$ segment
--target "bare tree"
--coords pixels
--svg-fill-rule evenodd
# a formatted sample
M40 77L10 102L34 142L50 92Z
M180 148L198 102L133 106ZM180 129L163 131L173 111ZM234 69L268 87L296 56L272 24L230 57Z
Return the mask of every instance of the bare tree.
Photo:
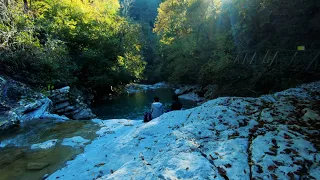
M4 0L4 2L3 2L6 7L8 6L8 0ZM1 2L1 1L0 0L0 2Z
M132 6L135 0L123 0L122 3L122 14L125 16L129 16L129 13L130 9Z

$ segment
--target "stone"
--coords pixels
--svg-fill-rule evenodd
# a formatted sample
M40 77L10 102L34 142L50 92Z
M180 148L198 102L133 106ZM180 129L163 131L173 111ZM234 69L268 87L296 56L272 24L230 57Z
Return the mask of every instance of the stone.
M22 113L25 114L31 112L40 107L43 103L43 102L38 100L32 103L28 104L25 106L24 107L22 110Z
M46 98L39 101L43 102L42 103L42 105L35 109L31 112L24 114L23 115L19 117L20 122L24 122L29 121L35 119L42 119L44 114L50 112L52 105L52 101L48 98Z
M77 147L84 147L86 143L90 142L90 140L86 139L82 138L84 137L78 136L74 136L76 137L68 138L64 138L62 144L62 145L66 146Z
M54 107L54 111L56 111L67 107L71 104L68 102L62 102L64 103L56 104Z
M66 94L59 94L51 95L50 98L54 103L59 103L64 102L69 100L69 98L68 93Z
M11 99L12 100L19 100L24 93L24 92L23 88L17 86L13 86L9 85L9 87L7 89L7 98Z
M205 93L204 95L205 99L211 99L215 97L215 92L216 92L218 87L215 85L209 85L204 88Z
M41 170L49 166L50 165L49 163L41 162L31 162L27 164L27 170Z
M8 111L12 108L6 106L2 104L0 104L0 112L7 111Z
M50 93L54 95L59 94L64 94L69 93L70 89L70 87L68 86L64 87L59 89L57 89L50 91L47 92Z
M198 96L198 95L192 92L193 93L184 94L179 96L180 99L183 99L192 101L199 102L204 100L205 99Z
M197 85L184 85L186 86L182 86L181 88L175 90L175 94L180 95L190 93L188 92L200 93L202 89L201 86Z
M73 119L78 120L88 120L92 119L96 117L91 111L91 109L87 108L85 109L84 109L77 113L78 114L73 115Z
M45 113L42 117L44 118L42 119L48 119L57 121L62 122L60 121L64 121L71 120L67 117L63 115L61 116L60 116L56 114Z
M177 89L173 92L177 95L181 95L182 94L180 89Z
M126 85L126 89L127 93L134 93L138 92L145 91L153 89L165 88L169 88L171 86L164 82L160 82L152 85L140 84L130 84Z
M31 149L49 149L53 147L57 144L58 140L59 139L52 139L54 140L49 140L42 143L34 144L31 146Z
M44 180L48 178L49 176L49 174L45 174L42 178L42 180Z

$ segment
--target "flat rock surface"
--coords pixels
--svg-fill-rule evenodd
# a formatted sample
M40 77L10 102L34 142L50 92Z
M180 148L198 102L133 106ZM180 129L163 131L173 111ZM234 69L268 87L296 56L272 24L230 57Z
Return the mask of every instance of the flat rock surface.
M58 139L52 139L54 140L49 140L42 143L35 144L31 145L31 149L49 149L55 146L56 146L56 145L58 141Z
M74 136L76 137L68 138L63 139L62 144L62 145L66 146L77 147L82 147L87 143L91 141L87 139L82 138L84 137L78 136Z
M318 117L319 109L320 82L308 84L271 95L266 95L259 98L248 98L226 97L209 101L198 107L183 111L175 111L167 113L145 124L141 121L119 120L92 120L100 125L101 129L97 131L98 137L84 148L84 152L71 161L67 162L65 167L50 175L48 179L111 179L235 179L316 179L320 179L319 160L320 162L319 145L320 134Z

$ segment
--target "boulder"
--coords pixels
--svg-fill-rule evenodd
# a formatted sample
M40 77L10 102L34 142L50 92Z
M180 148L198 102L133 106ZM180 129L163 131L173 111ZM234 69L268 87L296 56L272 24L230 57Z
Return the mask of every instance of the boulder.
M140 84L130 84L126 85L126 89L127 93L134 93L144 91L155 89L164 88L170 88L170 85L164 82L160 82L152 85Z
M34 120L34 122L45 118L46 119L63 121L68 119L67 117L61 116L55 114L51 114L53 108L53 102L47 97L43 94L32 90L31 88L24 84L6 77L0 77L1 96L0 103L0 131L12 128L13 127L20 127L20 125L26 125L28 121ZM51 95L56 102L69 102L68 93L71 87L66 87L61 89L52 91ZM68 108L69 104L58 103L58 108ZM72 107L65 110L72 111Z
M50 91L51 95L49 96L52 101L53 101L54 107L54 112L60 114L60 115L64 115L70 118L78 120L80 119L83 120L87 120L91 119L95 116L87 106L87 105L83 103L83 99L82 96L78 96L72 103L69 97L70 95L70 87L68 86L63 88Z
M14 112L13 111L9 111L9 112L3 115L0 115L0 131L13 128L15 127L19 127L20 125L20 119L18 115Z
M68 102L64 102L59 104L55 104L54 107L54 111L55 111L66 108L71 104L67 101Z
M191 92L191 93L184 94L179 96L180 99L183 99L192 101L199 102L204 100L204 98L202 98L198 95L195 93Z
M205 87L204 90L205 91L204 98L207 99L211 99L215 97L215 92L216 92L218 87L216 86L218 85L209 85Z
M92 119L96 117L91 111L92 110L88 108L84 108L86 109L83 109L79 112L75 114L74 114L72 118L76 120L88 120Z
M47 92L52 94L52 96L55 96L59 94L65 94L69 93L70 89L70 88L70 87L68 86L58 89L50 91Z
M31 121L29 120L36 119L42 119L44 114L49 113L51 111L52 105L52 101L48 98L47 98L40 100L41 102L41 106L38 107L32 111L28 113L26 113L19 117L19 120L22 122Z
M198 85L186 85L180 88L175 90L175 92L178 96L179 95L185 94L191 92L197 93L201 92L201 87Z
M50 98L54 103L61 103L69 100L69 96L68 93L66 94L59 94L51 95Z
M22 110L22 114L26 114L35 110L41 106L44 102L39 100L36 100L35 102L28 104L23 107L22 106L21 112Z

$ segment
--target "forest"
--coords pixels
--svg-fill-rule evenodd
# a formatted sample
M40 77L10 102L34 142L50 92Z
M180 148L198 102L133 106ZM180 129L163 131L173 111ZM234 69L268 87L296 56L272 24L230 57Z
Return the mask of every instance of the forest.
M76 87L101 95L120 92L124 85L133 82L146 82L153 83L161 81L167 81L174 84L199 84L203 86L210 84L216 84L220 86L225 94L243 95L242 91L243 87L257 93L284 88L312 79L309 74L294 73L296 71L279 71L271 67L250 67L233 63L236 54L244 51L259 52L282 50L296 50L298 45L302 45L308 50L319 50L320 44L319 38L320 28L320 2L315 0L204 0L60 0L0 0L0 71L2 75L6 75L40 89L58 88L67 85ZM271 72L270 76L264 76L263 72Z
M111 179L154 180L201 179L236 180L320 180L320 4L320 0L0 0L0 180L96 180Z

